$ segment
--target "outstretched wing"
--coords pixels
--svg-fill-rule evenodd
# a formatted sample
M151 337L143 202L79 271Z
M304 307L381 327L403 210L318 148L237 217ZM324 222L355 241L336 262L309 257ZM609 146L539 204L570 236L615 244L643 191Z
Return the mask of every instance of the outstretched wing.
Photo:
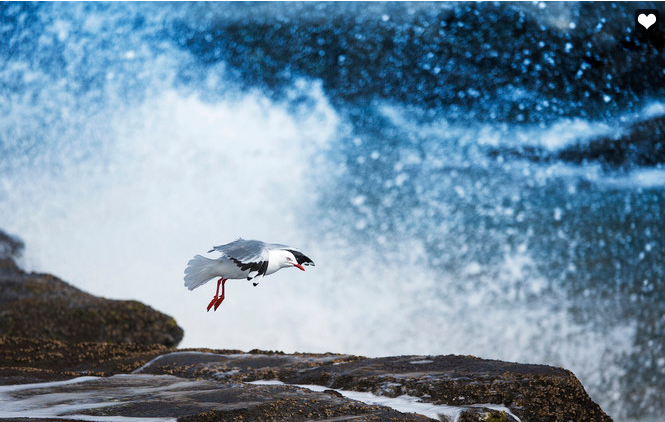
M299 249L287 245L279 244L265 244L270 249L280 249L288 251L292 253L297 260L298 264L306 266L315 266L314 262Z
M269 249L264 242L255 240L245 240L240 238L235 241L224 245L214 246L209 252L218 251L227 257L243 271L249 270L247 277L248 281L259 276L264 276L268 268L269 256Z

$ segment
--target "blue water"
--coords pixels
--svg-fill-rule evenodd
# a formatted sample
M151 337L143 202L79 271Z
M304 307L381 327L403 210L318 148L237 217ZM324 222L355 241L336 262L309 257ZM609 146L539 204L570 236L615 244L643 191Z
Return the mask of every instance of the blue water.
M452 353L562 366L574 371L592 397L617 421L647 421L665 411L665 282L664 253L665 169L661 161L647 165L635 158L642 147L636 143L620 164L596 157L580 162L561 159L561 152L584 150L600 137L620 138L636 123L665 115L665 79L662 36L643 38L633 33L634 9L651 6L622 3L436 4L424 3L122 4L0 3L0 228L24 238L27 248L22 264L31 270L51 272L89 292L109 297L138 299L174 317L186 331L182 346L350 353L369 355ZM305 273L281 271L255 287L243 282L227 285L227 299L217 313L205 313L214 286L186 291L181 274L189 257L240 236L300 246L318 265Z

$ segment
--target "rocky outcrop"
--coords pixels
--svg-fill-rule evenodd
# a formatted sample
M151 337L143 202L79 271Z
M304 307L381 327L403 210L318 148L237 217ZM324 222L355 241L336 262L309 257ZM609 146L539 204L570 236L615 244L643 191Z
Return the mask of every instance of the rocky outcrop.
M467 421L483 412L474 406L485 403L502 404L523 421L612 421L590 398L580 382L570 371L543 365L530 365L482 359L470 356L409 356L374 358L329 354L323 355L301 354L288 355L268 352L256 352L247 354L229 353L219 354L177 353L161 356L139 372L145 373L174 375L181 377L241 381L253 381L259 379L277 379L287 384L310 384L328 387L332 389L370 392L378 396L396 397L406 395L420 398L424 402L462 408Z
M173 350L165 346L154 344L114 344L99 342L95 343L91 342L72 343L54 340L19 337L0 337L0 385L33 383L59 381L81 376L97 376L101 377L130 372L142 366L152 359Z
M278 352L197 349L175 351L166 348L121 344L80 343L72 344L49 340L14 338L0 338L0 378L3 384L15 384L65 380L37 388L28 386L17 393L0 388L0 400L17 400L32 397L44 407L41 411L54 417L79 415L98 416L169 417L184 421L303 420L415 421L435 420L463 422L490 421L612 421L590 398L575 376L567 370L541 365L528 365L481 359L468 356L408 356L377 358L332 354L286 354ZM407 409L392 408L391 400L404 402L406 397L413 404ZM75 407L77 394L85 393L88 408ZM365 392L374 402L353 396L356 392ZM48 410L56 405L59 413ZM69 402L56 402L61 397Z
M101 378L82 378L70 382L52 383L48 386L37 389L26 388L16 391L0 389L2 399L18 403L36 403L41 415L48 416L41 420L53 420L47 417L69 416L73 419L100 420L111 420L115 417L156 418L168 421L229 421L331 421L335 420L424 422L432 419L421 415L403 413L384 406L369 405L349 400L336 394L311 392L303 389L286 386L270 386L243 384L211 380L188 380L172 376L156 375L130 375ZM0 412L11 417L26 416L25 412L10 412Z
M20 269L10 256L21 250L15 246L22 244L14 238L0 233L0 251L9 251L8 257L0 258L0 336L15 336L74 342L87 342L157 344L168 346L176 346L183 337L183 331L172 318L137 301L111 300L90 295L49 274L27 273ZM3 242L3 237L9 240Z

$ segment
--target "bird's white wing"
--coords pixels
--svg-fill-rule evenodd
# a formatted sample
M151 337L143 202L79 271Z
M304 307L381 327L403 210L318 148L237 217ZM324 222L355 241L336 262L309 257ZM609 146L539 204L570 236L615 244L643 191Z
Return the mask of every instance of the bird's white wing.
M217 251L222 253L238 266L243 271L250 270L246 279L250 280L256 277L265 275L268 267L269 257L269 249L264 242L255 240L246 240L239 238L238 240L224 245L214 246L209 252Z

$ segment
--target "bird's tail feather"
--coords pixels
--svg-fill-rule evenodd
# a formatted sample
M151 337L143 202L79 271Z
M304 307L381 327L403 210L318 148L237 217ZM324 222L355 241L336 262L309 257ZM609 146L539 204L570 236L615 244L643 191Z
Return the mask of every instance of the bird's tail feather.
M204 284L211 279L218 275L216 270L217 266L217 262L212 259L206 258L200 255L197 255L189 261L185 270L184 284L190 291Z

